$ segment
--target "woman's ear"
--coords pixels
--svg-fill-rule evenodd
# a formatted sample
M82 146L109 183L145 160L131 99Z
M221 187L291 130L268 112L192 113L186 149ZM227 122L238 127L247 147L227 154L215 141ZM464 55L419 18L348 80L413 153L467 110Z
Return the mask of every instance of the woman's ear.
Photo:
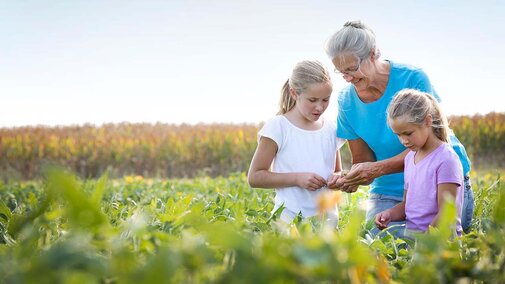
M381 54L380 50L377 48L373 48L371 52L371 60L374 61L378 60Z
M376 58L375 55L376 57L375 49L372 49L369 56L370 61L373 62L377 59Z

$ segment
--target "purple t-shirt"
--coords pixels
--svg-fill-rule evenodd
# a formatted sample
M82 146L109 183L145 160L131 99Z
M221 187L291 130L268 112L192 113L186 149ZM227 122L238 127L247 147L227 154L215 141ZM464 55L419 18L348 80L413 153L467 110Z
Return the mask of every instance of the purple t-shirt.
M439 211L437 198L438 184L453 183L459 185L456 198L457 212L457 225L456 230L459 236L462 232L461 221L461 213L463 202L463 193L462 186L464 183L462 172L462 166L457 155L448 144L444 143L416 164L414 160L416 152L410 151L405 158L405 191L407 189L405 210L406 216L406 229L416 231L426 231L433 219Z

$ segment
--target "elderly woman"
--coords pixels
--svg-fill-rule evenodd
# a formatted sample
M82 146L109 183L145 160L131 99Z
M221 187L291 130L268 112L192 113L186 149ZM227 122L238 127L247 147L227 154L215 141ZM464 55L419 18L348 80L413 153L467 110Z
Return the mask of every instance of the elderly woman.
M331 59L335 67L335 72L350 84L341 91L338 98L337 136L348 140L352 158L352 166L348 174L330 186L338 187L347 192L353 192L357 190L358 186L370 184L370 194L367 215L367 219L372 219L377 213L394 206L403 200L404 188L404 179L403 174L404 158L408 150L400 142L398 138L387 125L386 118L386 110L394 95L399 91L405 88L416 89L433 95L436 99L440 100L425 72L419 68L382 59L376 45L375 36L372 30L360 21L352 21L344 24L342 28L332 35L326 44L326 52ZM470 162L463 146L452 133L451 138L451 144L458 155L463 167L465 179L464 207L462 213L462 220L463 229L467 232L472 218L474 198L469 177Z

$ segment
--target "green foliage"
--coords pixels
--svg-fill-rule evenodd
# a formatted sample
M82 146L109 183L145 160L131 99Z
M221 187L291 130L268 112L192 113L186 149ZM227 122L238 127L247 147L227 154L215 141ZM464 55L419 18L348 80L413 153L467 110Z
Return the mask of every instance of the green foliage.
M160 180L129 176L120 180L108 179L106 175L97 180L82 180L66 172L51 169L44 182L35 182L0 184L0 283L256 283L358 283L417 282L421 283L469 281L499 283L505 281L505 241L503 237L505 230L505 189L499 175L482 175L473 177L477 208L471 232L461 237L454 236L451 229L456 210L453 203L443 209L439 228L434 228L428 233L416 236L416 241L409 239L395 239L387 231L373 238L366 233L372 224L364 222L363 203L367 195L365 187L352 194L344 194L338 231L330 228L318 217L297 220L291 224L284 224L278 217L282 209L273 212L273 191L248 188L244 174L237 174L230 177Z

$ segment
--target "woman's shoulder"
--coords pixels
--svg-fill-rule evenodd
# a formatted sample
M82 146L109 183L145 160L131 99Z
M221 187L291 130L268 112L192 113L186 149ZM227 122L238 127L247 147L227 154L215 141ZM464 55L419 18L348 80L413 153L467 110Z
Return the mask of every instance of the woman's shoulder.
M338 98L337 96L339 106L344 106L352 103L353 97L354 99L355 90L352 84L348 84L348 85L341 89L338 94Z
M395 74L403 74L403 75L407 74L411 75L412 74L416 74L424 76L426 76L426 74L422 68L412 65L404 63L399 63L391 61L389 61L391 68L392 71L393 69Z
M390 60L388 60L392 69L401 70L408 70L413 71L422 70L421 68L410 64L404 63L395 62Z
M338 96L339 98L345 96L343 97L349 96L353 93L352 92L354 89L353 85L349 83L348 85L347 85L339 91Z
M438 97L433 89L429 78L425 71L422 68L407 64L401 63L395 63L390 61L391 65L391 70L392 84L403 89L404 88L412 88L427 92L433 94L434 96Z

